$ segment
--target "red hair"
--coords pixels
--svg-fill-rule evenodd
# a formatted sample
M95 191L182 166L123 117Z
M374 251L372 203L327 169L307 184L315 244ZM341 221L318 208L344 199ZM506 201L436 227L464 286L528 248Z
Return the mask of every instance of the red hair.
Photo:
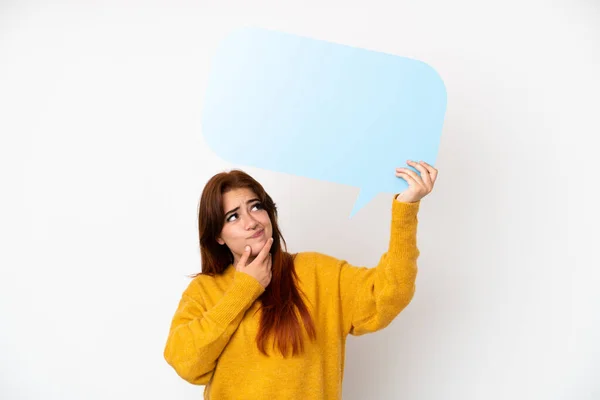
M223 206L223 194L233 189L244 188L252 190L260 200L271 221L274 240L270 250L272 257L272 277L270 283L258 299L261 303L262 312L256 342L260 352L267 356L265 349L268 335L272 334L274 338L274 347L277 343L282 355L286 356L291 346L293 355L303 352L302 329L295 311L297 310L311 339L316 339L315 326L308 310L300 295L301 290L298 286L298 277L295 270L294 261L296 254L287 253L287 246L277 224L277 209L275 204L259 182L241 170L219 173L212 177L203 189L198 210L198 225L202 272L193 276L204 274L212 276L223 273L226 268L233 263L234 258L232 253L226 245L220 245L217 241L225 222L225 212ZM281 241L284 245L285 251L281 247Z

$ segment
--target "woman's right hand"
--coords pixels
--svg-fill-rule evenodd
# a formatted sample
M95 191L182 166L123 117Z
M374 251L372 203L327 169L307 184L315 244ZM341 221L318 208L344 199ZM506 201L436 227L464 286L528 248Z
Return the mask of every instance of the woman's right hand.
M272 258L269 252L274 238L269 238L259 253L250 264L246 265L247 260L251 255L252 250L250 246L246 246L245 250L236 266L236 271L247 273L253 277L266 289L270 282L272 277Z

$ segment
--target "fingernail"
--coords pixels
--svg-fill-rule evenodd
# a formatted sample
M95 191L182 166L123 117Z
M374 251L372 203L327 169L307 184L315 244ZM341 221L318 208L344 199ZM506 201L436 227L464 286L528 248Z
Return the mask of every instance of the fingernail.
M245 251L249 251L250 250L250 246L246 246L245 249Z

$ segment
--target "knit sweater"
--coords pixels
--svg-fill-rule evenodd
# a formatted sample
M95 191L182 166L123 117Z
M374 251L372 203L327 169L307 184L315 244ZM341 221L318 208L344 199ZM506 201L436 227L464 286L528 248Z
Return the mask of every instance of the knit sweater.
M205 385L204 398L214 400L341 399L347 334L358 336L384 329L408 305L414 294L419 252L416 242L419 202L405 203L394 199L392 204L391 231L388 250L382 255L376 267L353 266L345 261L317 252L299 252L293 262L299 278L299 286L306 296L305 303L315 324L317 339L312 342L303 329L304 353L285 357L272 349L273 341L267 341L268 357L259 352L255 341L260 319L258 298L265 290L256 279L230 265L222 274L214 276L200 275L194 278L184 292L174 315L164 352L165 359L183 379L193 384Z

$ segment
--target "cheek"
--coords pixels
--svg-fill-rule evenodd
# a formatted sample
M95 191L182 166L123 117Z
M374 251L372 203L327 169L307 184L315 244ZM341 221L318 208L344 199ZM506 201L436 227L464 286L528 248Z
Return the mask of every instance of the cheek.
M261 226L262 225L265 227L270 227L271 225L270 221L268 217L264 218L261 222Z
M267 231L272 232L272 225L268 217L268 215L263 222L262 220L262 224L265 228L266 226Z
M226 244L231 245L231 244L236 242L236 237L235 232L234 232L228 227L223 229L222 228L221 236L222 240L224 240Z

